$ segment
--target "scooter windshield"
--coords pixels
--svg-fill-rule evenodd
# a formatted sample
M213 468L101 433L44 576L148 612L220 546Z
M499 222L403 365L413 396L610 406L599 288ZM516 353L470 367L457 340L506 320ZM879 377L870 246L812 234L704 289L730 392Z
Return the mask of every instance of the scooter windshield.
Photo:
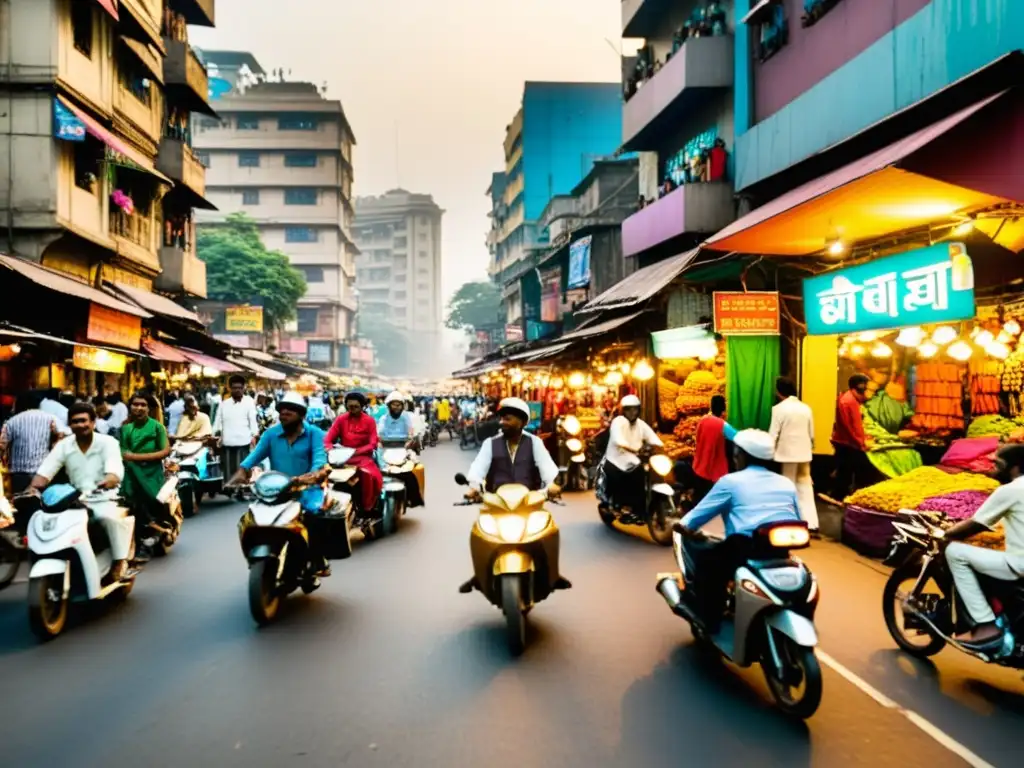
M254 495L262 502L270 504L275 503L283 494L291 483L291 478L284 474L279 472L265 472L258 477L253 486Z

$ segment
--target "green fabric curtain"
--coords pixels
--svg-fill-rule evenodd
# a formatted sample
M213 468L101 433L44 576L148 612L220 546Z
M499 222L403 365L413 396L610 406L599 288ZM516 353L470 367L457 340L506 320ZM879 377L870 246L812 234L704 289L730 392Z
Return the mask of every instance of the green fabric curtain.
M768 430L771 422L771 410L776 401L775 383L780 371L780 336L729 336L727 340L727 406L728 422L738 430L749 428Z

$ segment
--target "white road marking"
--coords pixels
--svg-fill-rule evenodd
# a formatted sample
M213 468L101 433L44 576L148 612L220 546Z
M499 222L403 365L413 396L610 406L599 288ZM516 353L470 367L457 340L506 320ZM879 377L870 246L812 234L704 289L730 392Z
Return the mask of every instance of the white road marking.
M837 673L885 708L895 711L947 750L955 754L973 768L995 768L995 767L952 738L941 729L916 713L901 706L820 649L816 649L816 654L820 661Z

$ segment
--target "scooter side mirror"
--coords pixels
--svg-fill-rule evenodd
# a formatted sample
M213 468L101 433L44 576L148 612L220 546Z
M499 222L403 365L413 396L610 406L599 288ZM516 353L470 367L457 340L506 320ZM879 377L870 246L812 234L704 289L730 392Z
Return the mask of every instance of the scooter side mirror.
M464 486L468 486L469 484L468 478L462 473L458 473L453 477L457 485Z

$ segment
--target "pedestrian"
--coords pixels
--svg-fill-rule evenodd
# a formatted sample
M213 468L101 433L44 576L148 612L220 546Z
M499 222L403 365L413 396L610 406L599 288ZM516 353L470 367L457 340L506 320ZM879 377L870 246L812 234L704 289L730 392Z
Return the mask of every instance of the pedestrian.
M111 409L103 397L97 397L92 400L96 415L95 431L99 434L106 435L110 435L111 429L109 422L109 418L111 414Z
M152 522L162 525L164 521L163 505L157 498L165 482L163 461L170 453L168 436L164 425L149 415L155 402L152 396L140 392L132 397L130 404L130 420L121 428L120 443L125 471L122 490L136 519L136 539L141 543L139 561L143 562L152 555L143 542Z
M208 415L201 412L196 398L191 394L187 394L182 398L184 405L184 411L174 438L181 440L204 440L212 435L212 426Z
M169 434L176 434L184 411L184 399L175 393L170 396L173 398L166 408L167 418L168 418L167 427Z
M779 402L773 407L771 424L769 432L775 447L774 460L780 464L780 473L795 483L801 518L807 523L812 535L818 535L819 525L811 474L811 463L813 456L813 438L814 434L813 415L811 408L797 397L796 385L790 378L779 377L776 382L776 392Z
M113 392L107 396L106 400L111 407L111 414L107 419L112 435L116 436L119 429L128 418L128 409L123 401L119 392Z
M714 395L711 399L711 411L698 421L693 464L694 486L694 503L702 500L721 477L729 473L729 467L726 441L732 441L737 431L726 422L726 398L721 395Z
M46 391L40 402L38 408L43 411L55 417L59 427L63 435L70 435L71 433L68 427L68 407L60 403L60 391L55 388Z
M15 415L6 422L0 430L0 456L10 473L11 491L16 495L27 489L33 477L55 443L64 436L56 417L40 408L41 398L38 392L23 392L16 398Z
M839 502L865 482L871 473L871 466L866 454L868 447L861 412L861 406L867 399L866 393L869 380L866 375L858 373L848 379L848 391L839 396L837 400L834 425L831 442L835 449L835 462L834 485L832 491L833 498Z
M255 445L259 435L259 430L255 402L244 394L245 380L242 376L234 375L229 380L229 398L225 400L217 407L213 422L214 434L218 436L222 452L222 469L224 477L233 477L237 472L242 462ZM242 492L240 488L237 492L237 498L242 499Z

